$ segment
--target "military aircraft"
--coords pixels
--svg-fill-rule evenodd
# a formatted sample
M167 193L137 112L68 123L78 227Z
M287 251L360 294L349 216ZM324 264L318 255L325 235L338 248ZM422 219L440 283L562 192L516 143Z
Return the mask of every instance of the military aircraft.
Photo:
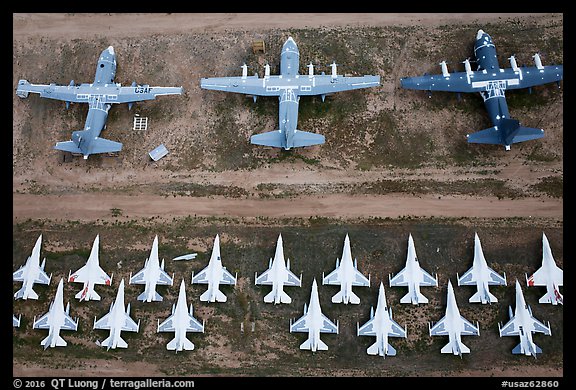
M48 336L41 341L41 345L46 349L49 347L54 347L59 346L64 347L68 344L60 335L60 330L67 330L76 331L78 326L78 319L74 320L69 314L70 304L68 303L65 310L63 303L63 279L61 278L57 288L56 294L53 302L50 304L49 311L37 320L34 317L33 329L48 329L49 332Z
M219 289L219 284L224 284L235 285L238 277L233 275L223 267L220 255L220 250L219 235L216 235L214 242L213 250L207 267L206 267L196 275L192 271L192 284L196 283L203 284L208 284L208 289L200 296L200 300L204 302L227 302L227 297Z
M449 336L449 342L441 349L441 353L452 353L461 357L463 353L470 353L470 349L461 341L461 336L466 335L468 336L473 335L479 336L480 332L478 322L474 325L460 314L456 301L453 288L450 280L448 280L447 305L444 317L432 326L429 323L429 332L430 336Z
M17 318L14 314L13 317L13 327L20 327L21 317L21 313Z
M357 322L357 336L375 336L377 341L367 349L367 354L372 355L379 355L383 357L396 355L396 349L391 346L388 342L388 337L407 337L407 332L406 327L402 328L392 317L392 309L387 306L385 292L383 283L381 281L377 304L375 313L373 307L371 307L370 314L370 320L360 327Z
M551 332L550 323L546 325L534 317L530 306L526 302L519 282L516 279L516 306L513 314L512 309L509 305L509 321L504 325L498 323L500 337L505 336L520 336L520 342L512 351L513 354L533 355L535 359L537 354L542 353L541 348L534 343L532 333L538 332L550 336Z
M457 281L459 286L464 285L476 285L477 291L469 300L470 303L476 303L481 302L482 304L498 302L498 300L489 290L489 285L502 285L506 286L506 273L502 276L488 266L482 250L481 242L476 232L475 237L474 257L472 267L461 276L460 278L457 273Z
M100 267L98 250L99 246L99 235L97 235L95 239L88 259L85 265L78 270L73 274L69 273L68 282L84 283L83 288L75 296L79 301L100 300L101 298L98 293L94 290L94 285L97 284L110 286L112 282L112 277L108 276L104 270Z
M319 301L318 290L315 278L312 285L310 302L308 308L304 303L304 315L297 320L293 322L290 319L290 332L308 332L308 339L300 345L300 349L308 349L315 353L318 350L328 350L328 346L320 339L320 333L334 333L338 334L338 322L335 323L329 319L322 313Z
M186 307L186 300L185 283L183 279L180 286L178 299L176 305L173 305L171 315L164 321L161 324L158 320L157 332L174 332L175 336L167 345L167 350L173 350L177 352L184 350L194 350L194 345L186 336L186 332L200 332L204 333L204 320L201 325L198 320L193 317L193 307L191 302L189 312Z
M264 297L264 302L267 303L275 303L273 304L284 303L289 304L293 300L283 290L283 286L296 286L301 287L301 283L302 275L298 278L294 273L290 271L290 262L289 258L285 263L282 237L280 233L277 241L274 259L270 258L268 269L259 276L255 272L255 285L272 285L272 291Z
M139 330L140 320L137 324L130 316L130 305L129 303L125 309L124 302L124 279L122 279L120 283L115 301L111 305L109 312L98 320L95 317L93 329L101 329L110 330L109 337L102 342L97 341L97 345L107 347L107 350L118 348L127 348L128 344L121 337L121 332L124 331L138 332Z
M90 154L119 152L122 148L121 143L98 137L103 129L105 129L108 112L112 104L127 103L130 110L134 102L156 99L156 96L164 95L183 94L183 87L152 87L148 85L137 85L135 81L128 87L114 82L116 70L116 57L113 47L109 47L101 52L98 62L94 82L76 85L73 79L67 86L52 84L32 84L23 79L19 80L16 94L21 98L27 98L29 93L38 93L40 97L65 101L67 109L71 103L88 103L89 107L87 118L83 130L73 131L71 141L57 142L54 149L77 154L82 154L85 160Z
M556 305L559 303L563 305L563 297L558 288L563 285L563 270L557 266L554 260L548 239L543 232L542 243L543 241L543 254L541 267L529 277L526 275L527 286L546 286L547 293L539 299L539 303L549 303Z
M171 278L164 270L164 258L161 264L159 263L158 250L158 236L156 235L154 239L150 255L145 262L144 268L133 276L130 273L129 284L145 284L145 291L137 297L137 300L146 302L157 301L162 301L163 297L155 291L157 285L173 285L173 274Z
M37 240L31 254L27 259L26 263L13 273L13 281L19 281L23 282L21 289L14 294L15 299L21 298L25 300L29 298L32 299L39 299L37 294L33 289L33 284L38 283L49 285L51 280L52 275L48 276L44 270L46 259L44 258L41 265L39 261L42 236L41 234Z
M405 268L393 277L389 276L389 283L391 287L397 286L408 287L408 293L399 301L402 303L411 303L416 305L420 303L428 303L428 299L420 292L420 286L438 286L438 276L433 277L426 271L420 267L418 259L416 255L413 238L410 233L408 241L408 247L406 264Z
M323 102L326 95L349 90L379 86L381 77L368 75L360 77L350 77L337 74L337 63L331 63L332 75L315 75L313 63L308 64L309 73L305 75L299 75L299 50L293 38L289 37L283 44L280 61L280 75L270 75L270 66L266 63L264 78L259 78L257 74L249 77L246 63L242 67L242 76L205 78L201 78L201 88L211 90L240 93L252 96L255 102L258 96L277 96L279 100L279 129L261 134L251 136L251 144L283 148L287 150L296 147L302 147L322 144L326 141L324 135L307 132L297 129L298 111L300 96L306 96L321 95Z
M481 29L477 32L474 49L478 69L472 71L469 59L464 60L465 72L459 72L449 73L445 60L441 62L442 75L429 75L401 78L401 86L406 89L433 91L445 91L461 93L470 93L477 92L481 95L493 125L494 126L466 136L469 143L496 144L504 145L506 150L510 150L511 144L537 139L544 136L544 130L539 128L532 128L521 126L519 121L511 118L508 109L505 96L505 90L522 89L553 82L559 83L563 78L563 65L555 65L543 66L538 52L533 56L535 65L531 67L518 67L515 56L509 57L511 68L503 69L499 67L495 46L490 36Z
M322 284L336 285L340 285L340 291L332 297L332 303L356 304L360 304L360 299L352 290L352 286L361 286L370 287L370 275L366 278L357 268L357 259L355 259L353 264L350 245L350 241L348 233L345 238L342 256L342 260L336 259L336 269L326 276L323 275Z

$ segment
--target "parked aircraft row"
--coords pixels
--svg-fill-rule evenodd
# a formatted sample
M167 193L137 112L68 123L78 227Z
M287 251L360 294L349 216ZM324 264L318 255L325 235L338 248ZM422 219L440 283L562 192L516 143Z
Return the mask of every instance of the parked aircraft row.
M518 67L514 56L510 57L511 68L501 69L498 63L495 46L490 36L481 29L477 32L474 49L478 69L472 71L469 59L464 60L465 72L448 73L446 61L441 61L442 75L428 75L401 79L401 88L431 91L470 92L479 92L494 126L467 136L468 143L502 144L508 151L511 144L544 137L544 130L520 126L520 121L510 118L504 93L508 89L530 88L534 86L554 82L560 83L563 78L563 65L543 66L539 54L534 55L535 67ZM257 75L248 76L247 64L242 65L242 76L202 78L200 84L202 89L239 93L252 96L255 103L258 96L277 96L279 100L279 129L251 136L251 143L286 149L322 144L326 141L324 135L298 130L297 125L300 96L321 96L323 101L327 95L343 91L380 86L380 75L370 75L351 77L337 74L337 63L331 63L331 74L314 74L313 63L308 64L308 75L299 75L300 59L299 50L293 38L289 37L282 46L279 75L271 75L269 63L265 65L264 78ZM55 149L80 154L86 159L90 154L116 152L121 150L123 144L98 137L106 124L108 112L112 104L127 103L130 110L134 102L154 99L161 95L182 95L183 87L152 87L134 83L128 88L114 82L117 62L114 50L111 45L102 52L99 58L94 82L76 85L73 80L66 86L51 84L32 84L23 79L19 80L16 94L23 99L30 93L38 93L41 97L65 101L67 109L70 103L88 103L89 109L84 129L73 132L71 140L57 143Z
M376 336L376 342L366 350L370 355L395 356L395 350L388 342L388 337L406 337L406 327L403 328L392 319L392 310L387 306L384 287L381 281L376 311L371 307L370 320L357 329L357 336ZM500 336L520 336L521 342L512 352L535 355L542 350L531 341L533 331L551 335L550 324L546 325L533 317L530 308L525 302L520 285L516 280L516 310L514 315L509 308L510 320L503 326L499 325ZM449 342L440 352L461 355L470 351L460 338L464 335L479 335L479 325L470 322L460 315L456 302L452 285L449 279L446 315L429 329L430 336L449 336ZM299 348L315 351L329 348L320 338L320 333L338 333L338 322L331 321L321 311L316 280L314 278L308 307L304 304L304 315L295 321L290 320L290 332L308 332L308 338ZM336 259L336 269L322 279L323 284L340 284L340 291L332 297L332 303L359 304L361 299L351 290L353 286L370 286L370 275L366 277L358 271L356 259L352 261L349 235L345 236L342 260ZM291 299L283 290L284 285L301 287L301 278L293 273L284 258L282 235L278 236L274 258L270 260L268 269L259 276L255 273L255 284L272 285L272 291L263 298L265 303L291 303ZM194 318L192 304L186 309L185 283L182 279L177 305L173 305L172 315L158 326L158 332L175 332L175 337L166 347L170 350L190 350L195 347L186 337L186 332L204 332L204 325ZM130 316L130 304L124 307L124 279L119 286L115 302L111 305L109 313L93 323L94 329L109 329L110 336L98 344L108 348L126 348L128 344L120 337L121 331L139 332L139 325ZM500 275L486 265L479 238L476 233L473 266L460 278L457 274L458 285L476 285L478 291L469 299L470 303L490 303L498 301L489 291L488 285L506 285L506 275ZM413 238L409 235L406 267L400 273L389 278L390 286L406 286L409 291L399 302L416 304L429 302L419 290L420 286L438 286L438 280L420 267L417 258ZM79 322L70 317L68 304L65 311L63 303L63 279L61 279L54 299L48 312L33 323L33 329L49 329L49 335L41 343L44 347L65 346L66 342L59 335L60 330L76 330ZM217 234L208 266L197 274L192 273L192 283L208 283L208 289L199 298L205 302L226 302L227 298L219 289L220 284L236 285L237 275L233 275L222 266L219 238ZM173 285L173 278L164 271L164 261L158 262L158 237L156 236L143 269L129 279L131 284L145 284L145 291L136 299L147 302L164 300L156 291L156 284ZM555 264L547 238L543 233L543 264L531 277L526 276L528 286L541 285L550 289L538 302L555 304L564 302L558 288L563 285L563 271ZM68 282L84 282L84 287L75 297L80 300L100 300L100 296L93 291L94 284L111 285L111 279L98 264L99 235L94 242L87 264L74 274L70 274ZM51 277L44 272L45 258L40 268L39 263L41 239L40 235L26 264L14 273L14 281L23 280L23 287L15 295L15 299L39 299L31 288L39 279L49 284ZM13 327L20 327L20 317L13 316Z

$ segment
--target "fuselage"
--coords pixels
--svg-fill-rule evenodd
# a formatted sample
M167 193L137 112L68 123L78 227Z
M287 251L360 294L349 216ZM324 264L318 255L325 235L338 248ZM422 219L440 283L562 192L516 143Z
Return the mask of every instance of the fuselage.
M298 95L298 86L292 87L286 86L279 98L279 128L286 137L286 143L285 148L289 150L293 143L292 139L297 128L299 102L300 98ZM290 36L283 46L280 61L280 74L283 79L287 79L287 81L298 76L299 62L299 51L294 40Z
M536 351L537 349L533 340L532 334L534 330L532 316L528 309L526 302L519 284L517 282L516 287L516 305L514 314L518 324L518 328L521 347L524 354L536 356Z

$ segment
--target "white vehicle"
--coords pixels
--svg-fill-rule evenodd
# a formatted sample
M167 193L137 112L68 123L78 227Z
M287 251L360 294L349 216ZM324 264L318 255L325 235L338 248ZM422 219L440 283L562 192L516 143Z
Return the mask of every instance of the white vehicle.
M349 236L347 234L344 241L344 246L342 256L342 260L336 259L336 266L335 270L323 278L322 283L332 285L340 285L341 287L339 292L332 297L332 303L356 304L360 304L360 299L352 290L352 286L361 286L370 287L370 277L366 278L357 268L357 259L352 260Z
M545 286L547 290L547 293L539 299L539 303L549 303L556 305L559 303L563 305L563 297L558 288L563 285L563 270L557 266L554 260L548 240L545 234L543 232L543 255L541 267L533 274L529 278L526 274L527 286Z
M290 332L308 332L308 339L300 345L300 349L308 349L314 352L318 350L328 350L328 346L320 339L320 333L334 333L338 334L338 322L335 323L329 319L322 313L320 305L316 280L314 278L311 291L311 296L308 309L304 303L304 315L294 322L290 321Z
M378 355L383 357L396 355L396 349L391 346L388 341L388 337L401 337L406 338L407 334L406 327L402 328L392 317L392 309L387 307L385 292L383 283L380 283L378 299L376 311L371 306L370 315L370 320L360 327L357 322L357 336L375 336L377 341L367 349L367 354L372 355Z
M111 304L110 311L100 319L94 321L93 329L104 329L110 331L110 335L102 342L97 342L97 345L107 347L107 350L118 348L127 348L127 343L121 337L121 332L124 331L138 332L139 330L140 320L137 324L130 316L130 305L129 303L125 309L124 302L124 279L122 279L119 286L115 302Z
M49 285L51 280L52 275L48 276L44 270L46 258L44 258L41 265L39 261L42 236L41 234L37 240L31 254L27 259L26 263L13 273L13 281L22 282L22 288L14 294L15 299L21 298L25 300L29 298L32 299L38 299L38 295L33 289L34 283L37 283Z
M277 241L274 259L270 258L268 269L259 276L255 272L255 285L272 285L272 291L264 297L264 303L273 303L275 304L282 303L290 304L292 300L283 289L284 286L294 286L301 287L301 283L302 275L298 278L295 274L290 271L290 260L285 261L284 256L282 236L280 234Z
M509 305L509 320L503 327L499 322L499 331L500 337L505 336L520 336L520 342L512 351L513 354L533 355L536 359L536 355L542 352L541 348L534 343L532 333L538 332L551 336L551 330L549 321L547 326L533 316L531 308L526 302L519 282L516 280L516 306L513 314L512 309Z
M57 288L55 297L49 308L49 311L37 320L34 317L33 329L48 329L48 336L41 341L41 345L46 349L49 347L55 347L59 346L64 347L68 344L60 335L60 330L64 330L77 331L78 323L78 319L75 320L71 318L69 314L70 304L68 303L65 310L63 303L63 279L61 278Z
M420 292L420 287L423 286L438 287L438 279L437 275L434 277L422 268L420 266L416 253L413 239L410 233L408 241L408 247L406 264L405 268L393 277L389 276L389 283L391 287L399 286L400 287L408 287L408 293L399 301L402 303L410 303L415 304L424 303L428 303L428 299Z
M18 319L14 314L13 317L13 327L19 327L20 325L21 317L21 313L18 317Z
M237 278L223 267L220 255L219 235L216 235L214 242L214 246L208 266L201 271L196 276L192 271L192 284L196 283L203 284L208 284L208 289L200 296L200 300L204 302L226 302L227 298L219 289L219 285L222 284L235 285Z
M157 285L173 285L173 274L171 278L164 270L164 258L161 264L159 263L158 250L158 236L156 235L154 239L150 255L145 261L144 268L134 275L135 276L130 275L129 284L145 284L145 291L137 297L137 300L146 302L157 301L162 301L163 297L155 291Z
M488 266L482 250L481 242L477 234L475 232L475 243L473 264L471 268L462 275L462 277L457 276L458 286L467 286L472 285L477 287L477 291L469 300L470 303L476 303L481 302L482 304L498 302L498 300L489 290L489 285L507 285L506 280L506 274L502 276Z
M194 350L194 345L186 336L186 332L200 332L204 333L204 320L201 325L198 320L193 317L193 307L191 302L189 312L187 309L185 283L183 279L180 286L178 301L177 301L176 305L173 305L171 314L166 320L161 323L158 322L157 332L174 332L175 336L167 345L167 350L173 350L177 352L184 350Z
M470 349L461 341L461 336L469 336L474 335L479 336L480 332L478 322L474 325L460 314L456 301L452 285L449 279L448 283L447 302L445 316L433 326L429 326L429 332L430 336L449 336L449 342L441 349L441 353L452 353L461 357L463 353L470 353Z
M107 275L105 271L99 266L99 256L98 252L99 248L99 235L97 235L93 244L90 255L85 266L82 267L73 274L69 273L68 282L84 283L82 290L74 296L81 301L98 300L102 298L94 291L94 285L97 284L111 286L112 281L112 277Z

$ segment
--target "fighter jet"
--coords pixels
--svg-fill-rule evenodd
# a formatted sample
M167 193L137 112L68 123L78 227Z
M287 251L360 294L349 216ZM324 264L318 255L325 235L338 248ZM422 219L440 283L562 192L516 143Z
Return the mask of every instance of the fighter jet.
M129 303L125 309L124 302L124 279L122 279L119 286L115 302L111 304L109 313L98 320L95 317L93 329L103 329L110 330L110 335L102 342L97 342L97 345L107 347L107 350L118 348L127 348L127 343L121 337L121 331L139 332L140 319L137 324L130 316L130 305Z
M526 275L527 286L546 286L547 293L539 299L539 303L549 303L556 305L559 303L563 305L563 297L558 288L563 285L563 270L557 266L554 260L548 240L545 234L543 233L542 241L543 243L543 251L542 266L533 274L529 277Z
M13 327L20 327L21 317L21 313L18 317L18 319L14 314L13 317Z
M290 321L290 332L308 332L308 339L300 345L300 349L308 349L315 353L318 350L328 350L328 346L320 339L320 333L334 333L338 334L338 321L335 323L329 319L322 313L320 305L316 280L314 278L312 285L310 302L308 307L308 309L304 303L304 315L294 322Z
M520 342L512 351L513 354L533 355L535 359L537 354L542 353L541 348L534 343L532 333L539 332L549 336L551 335L551 330L549 321L547 326L533 316L531 308L525 301L520 284L516 279L516 307L513 315L511 306L509 306L509 320L503 327L501 323L498 324L500 337L505 336L520 336Z
M495 302L499 302L497 298L489 292L489 285L506 285L506 275L502 276L497 273L487 265L482 249L480 240L476 232L475 235L475 241L473 265L469 270L464 273L462 277L457 276L458 285L474 285L477 287L477 291L469 300L470 303L476 303L480 302L483 304Z
M70 304L68 303L64 311L63 298L63 279L61 278L57 288L55 297L49 308L49 311L37 320L34 317L33 329L48 329L49 332L47 337L41 341L41 345L46 349L49 347L54 347L59 346L64 347L68 344L60 335L60 330L66 330L77 331L78 319L74 321L69 314Z
M301 287L302 274L299 279L295 274L290 271L290 262L289 258L285 263L282 236L280 234L277 240L276 249L274 259L270 258L268 269L259 276L255 272L255 285L272 285L272 291L264 297L264 302L277 304L280 303L291 303L291 299L283 290L283 286L296 286Z
M185 282L182 280L180 287L177 304L172 306L172 314L164 321L160 324L158 320L157 332L175 332L175 337L167 345L167 350L173 350L177 352L184 350L194 350L194 345L186 336L186 332L200 332L204 333L204 320L201 325L198 320L193 317L193 307L191 302L189 311L187 311L186 304Z
M387 306L384 287L382 281L380 285L377 305L375 313L373 307L371 307L370 314L370 320L360 327L357 322L357 336L375 336L377 341L367 349L367 354L372 355L378 355L383 357L396 355L396 349L391 346L388 341L388 337L401 337L406 338L407 334L406 327L402 328L392 317L392 309Z
M82 154L85 160L90 154L118 152L123 148L121 143L98 137L102 130L106 128L106 122L109 110L113 104L128 103L129 110L135 102L155 99L157 96L164 95L183 94L183 87L151 87L147 85L137 85L135 81L128 87L114 82L116 70L116 55L111 45L99 55L94 82L76 85L73 80L66 86L52 84L32 84L23 79L19 80L16 94L21 98L27 98L29 93L38 93L40 97L65 101L67 109L71 103L87 103L89 108L84 130L74 131L70 141L56 143L54 149L77 154Z
M41 265L39 261L42 236L41 234L37 240L31 254L27 259L26 263L13 273L13 281L23 282L21 289L14 294L15 299L21 298L25 300L29 298L32 299L39 299L37 294L33 289L33 284L38 283L49 285L50 284L52 273L49 277L44 270L46 258L44 258Z
M360 299L352 290L352 286L370 286L370 274L367 279L357 268L357 259L355 259L353 264L352 259L349 237L347 233L344 241L344 245L341 262L337 257L336 262L336 269L326 276L323 275L322 284L337 285L341 286L340 291L332 297L332 303L341 303L348 304L349 302L353 304L360 304Z
M200 300L204 302L226 302L227 298L219 289L219 284L224 284L235 285L237 278L228 271L222 265L220 253L219 235L216 235L214 242L214 246L208 266L201 271L196 276L192 271L192 284L196 283L203 284L208 284L208 289L200 296Z
M447 303L445 316L433 326L429 325L429 332L430 336L449 336L449 342L441 349L441 353L452 353L461 357L463 353L470 353L470 349L461 341L461 336L467 336L474 335L479 336L480 332L478 322L474 325L460 314L456 301L453 288L450 280L448 280L448 284Z
M288 150L294 147L303 147L325 143L325 136L297 129L298 111L300 96L306 96L321 95L323 102L326 95L349 90L379 86L381 77L367 75L360 77L350 77L337 74L337 63L331 63L332 75L315 75L313 63L308 64L309 73L305 75L299 75L299 50L293 38L289 37L283 44L280 61L280 75L270 75L270 66L266 63L264 77L260 79L257 73L249 77L246 63L242 67L242 77L225 77L201 78L201 88L211 90L240 93L252 96L255 103L258 96L277 96L279 100L279 129L262 134L252 135L251 144L283 148Z
M159 264L158 251L158 236L156 235L154 239L149 258L146 259L144 268L134 275L135 276L130 275L129 284L145 284L145 291L137 297L137 300L146 302L157 301L162 301L163 297L155 290L157 285L173 285L173 275L171 278L164 270L164 258L161 264Z
M445 91L461 93L471 93L478 92L482 97L493 127L467 135L467 141L471 143L494 144L504 145L506 150L510 150L511 144L540 138L544 136L544 130L539 128L532 128L521 126L519 121L511 118L508 109L505 96L505 90L522 89L553 82L557 82L558 86L563 78L563 65L557 65L543 66L539 53L533 55L535 66L529 67L518 67L514 54L509 59L512 68L503 69L499 67L495 46L491 37L481 29L477 31L474 49L477 66L476 70L472 71L469 59L464 60L465 72L459 72L449 73L445 60L441 62L442 75L426 75L418 77L401 78L401 86L406 89L433 91Z
M391 287L399 286L402 287L408 287L408 293L399 301L402 303L410 303L415 304L424 303L428 303L428 299L420 292L420 286L438 286L438 276L433 277L426 271L420 267L416 253L412 236L410 233L408 241L408 247L406 264L405 268L393 277L389 276L389 283Z
M108 276L99 264L99 256L98 252L99 244L99 235L97 235L93 244L90 255L85 266L82 267L73 274L69 274L68 281L70 282L83 283L84 285L82 290L77 293L75 297L81 301L84 300L88 301L91 300L99 300L102 298L94 291L94 285L98 284L110 286L112 281L112 277Z

